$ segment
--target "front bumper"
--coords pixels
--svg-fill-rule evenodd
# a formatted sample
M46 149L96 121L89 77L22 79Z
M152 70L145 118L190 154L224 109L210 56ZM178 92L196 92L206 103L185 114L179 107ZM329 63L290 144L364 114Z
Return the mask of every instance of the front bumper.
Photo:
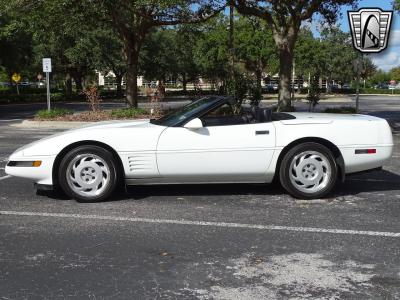
M45 156L27 157L23 156L19 157L12 155L9 159L9 163L6 164L5 170L6 174L13 176L18 177L29 179L34 181L35 183L43 185L53 185L53 178L52 174L53 166L55 160L55 156ZM41 161L41 165L37 167L32 166L28 163L33 161Z

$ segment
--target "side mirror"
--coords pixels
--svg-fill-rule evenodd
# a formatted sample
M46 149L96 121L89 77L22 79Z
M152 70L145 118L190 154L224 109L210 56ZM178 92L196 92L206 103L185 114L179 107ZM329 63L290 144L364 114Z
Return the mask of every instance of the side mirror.
M193 119L184 125L185 128L190 129L198 129L203 127L203 123L202 122L199 118L194 118L196 119Z

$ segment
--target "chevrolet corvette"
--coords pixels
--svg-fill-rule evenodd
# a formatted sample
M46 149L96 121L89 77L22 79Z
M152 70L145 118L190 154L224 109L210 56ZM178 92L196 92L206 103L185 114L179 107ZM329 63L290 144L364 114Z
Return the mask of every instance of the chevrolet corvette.
M9 175L31 179L39 189L60 189L71 197L81 202L96 202L105 200L124 185L234 183L269 183L276 179L288 193L297 198L306 199L322 198L332 192L338 182L345 180L346 175L363 171L381 168L391 156L393 145L391 129L385 120L372 116L355 114L347 115L312 113L274 113L270 108L244 107L238 113L230 97L210 96L195 101L159 119L100 122L54 135L32 143L16 150L10 157L5 170Z

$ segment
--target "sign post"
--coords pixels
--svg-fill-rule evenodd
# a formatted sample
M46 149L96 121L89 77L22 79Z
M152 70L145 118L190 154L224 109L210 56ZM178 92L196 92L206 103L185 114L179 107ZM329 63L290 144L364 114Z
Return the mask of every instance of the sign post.
M15 72L12 76L12 80L16 83L17 94L19 95L19 87L18 85L21 79L21 78L20 74L16 73Z
M51 58L43 58L43 62L42 60L43 66L43 71L46 75L47 96L47 108L49 112L51 108L50 101L50 74L52 71Z
M390 80L390 84L388 88L392 91L392 96L394 93L394 91L396 87L396 81L394 80Z

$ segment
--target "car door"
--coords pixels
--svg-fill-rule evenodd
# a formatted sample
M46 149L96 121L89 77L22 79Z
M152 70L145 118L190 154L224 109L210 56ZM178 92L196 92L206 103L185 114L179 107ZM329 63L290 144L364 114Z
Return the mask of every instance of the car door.
M183 127L168 127L160 136L157 148L157 163L160 174L166 181L175 182L253 182L265 181L266 172L273 156L275 144L275 128L272 122L264 123L230 125L214 126L207 126L195 129L191 129Z

